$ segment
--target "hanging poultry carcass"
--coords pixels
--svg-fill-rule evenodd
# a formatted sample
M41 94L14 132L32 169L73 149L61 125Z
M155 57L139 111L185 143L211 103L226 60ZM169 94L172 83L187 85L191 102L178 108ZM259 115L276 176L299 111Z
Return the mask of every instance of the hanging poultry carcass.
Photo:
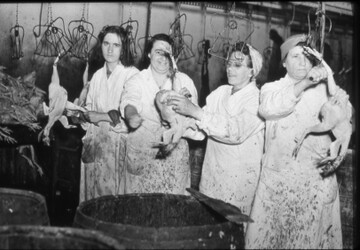
M162 120L169 125L170 128L163 132L162 137L162 142L158 143L154 146L160 148L156 156L157 159L162 159L169 155L179 142L181 138L187 129L190 128L196 129L195 120L192 118L186 117L177 113L173 109L173 105L169 105L169 98L175 95L179 95L180 89L179 83L176 81L175 76L177 69L175 61L173 57L169 53L165 52L163 53L168 59L170 63L170 78L172 82L172 90L161 90L156 94L155 99L155 103L160 113ZM187 98L191 97L190 95L186 95Z
M311 133L317 133L330 132L330 130L336 139L330 144L329 155L320 161L319 165L322 171L321 175L324 177L332 173L341 163L347 152L352 132L352 126L351 122L352 116L352 108L348 101L349 97L346 93L337 86L336 86L332 71L331 69L323 59L319 52L308 47L304 47L304 52L320 60L328 73L327 85L328 83L329 100L321 107L320 112L321 122L305 130L298 141L296 146L293 152L293 156L296 158L302 144L307 135Z
M50 146L50 131L55 122L59 120L65 128L73 128L77 126L73 125L70 125L68 120L64 113L66 109L73 111L80 111L85 112L85 109L73 103L68 101L68 97L66 89L61 86L58 72L57 68L57 64L60 58L60 53L53 64L53 71L51 79L51 83L50 83L48 88L49 98L49 108L43 101L44 114L49 116L48 121L45 127L39 134L39 141L41 137L43 137L43 141L46 145Z
M162 137L162 142L157 144L156 147L159 147L159 150L156 156L157 159L162 159L169 155L179 142L181 138L185 132L188 128L196 129L195 120L191 118L181 115L177 113L173 110L173 105L168 105L170 96L181 95L173 90L161 90L156 94L155 101L156 105L159 109L162 120L168 124L170 128L163 132Z

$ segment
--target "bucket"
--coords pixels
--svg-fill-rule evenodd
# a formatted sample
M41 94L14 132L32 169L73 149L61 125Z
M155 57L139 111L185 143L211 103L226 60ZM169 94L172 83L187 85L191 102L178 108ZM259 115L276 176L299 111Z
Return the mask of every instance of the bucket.
M0 188L0 225L17 225L21 224L34 225L50 225L45 198L40 194L31 191L25 190L6 188Z
M75 249L126 249L114 239L98 231L63 227L55 227L32 225L13 225L9 226L0 226L0 249Z
M347 153L342 163L339 167L336 172L337 178L339 185L339 194L341 214L341 221L343 240L343 245L344 249L353 249L353 242L354 224L353 226L354 218L354 207L353 198L354 190L353 185L354 159L354 150L348 149Z
M242 225L238 225L228 221L209 208L199 202L191 196L156 193L149 193L145 194L129 194L113 196L104 196L83 202L78 207L75 215L73 227L99 230L115 238L128 249L235 249L240 249L244 247L244 234Z

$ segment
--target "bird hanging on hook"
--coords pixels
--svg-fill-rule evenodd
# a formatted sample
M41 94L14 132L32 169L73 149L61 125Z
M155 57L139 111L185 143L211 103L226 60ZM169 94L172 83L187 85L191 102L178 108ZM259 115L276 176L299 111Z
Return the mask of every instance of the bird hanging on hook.
M137 20L132 20L131 16L132 12L132 3L130 3L129 17L128 21L125 22L120 25L120 27L123 27L126 33L126 36L124 44L124 52L123 56L125 60L131 63L133 63L137 56L136 47L136 40L139 27L139 24Z
M18 4L17 2L16 9L16 22L15 26L10 29L11 47L12 51L11 56L12 59L21 59L24 55L23 51L22 50L23 46L24 32L24 28L18 24Z

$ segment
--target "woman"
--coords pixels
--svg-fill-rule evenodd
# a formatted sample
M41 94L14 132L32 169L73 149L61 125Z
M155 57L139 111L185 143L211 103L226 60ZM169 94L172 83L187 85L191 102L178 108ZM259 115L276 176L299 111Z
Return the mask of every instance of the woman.
M126 193L149 193L158 192L163 193L182 194L186 193L185 188L190 187L189 150L187 141L182 138L178 144L165 159L156 159L156 155L159 149L152 146L161 141L161 137L163 133L167 128L163 126L161 117L155 105L155 96L161 90L171 90L173 85L173 81L181 88L184 95L186 93L191 95L191 101L197 105L197 92L193 81L186 75L180 72L175 72L169 59L172 54L172 50L173 42L169 36L165 34L157 34L150 39L149 45L145 52L150 61L150 65L139 73L126 82L120 105L122 114L124 114L127 122L132 131L129 132L127 143L127 153L125 161L126 169Z
M98 37L104 61L103 67L96 71L91 80L86 100L86 109L89 110L85 115L87 122L82 124L83 129L87 131L83 139L83 147L81 167L80 196L80 202L105 195L115 195L124 193L124 171L123 167L125 139L125 135L119 132L126 132L126 127L123 121L119 121L119 108L121 95L125 81L138 72L136 68L120 60L123 50L123 42L125 38L125 31L120 26L105 26L100 33Z
M261 69L262 63L262 55L249 45L241 42L236 44L226 63L226 69L228 81L228 85L222 85L215 90L207 97L205 106L201 108L192 104L185 98L173 96L170 104L174 105L174 110L179 113L196 119L199 130L208 136L206 151L203 164L199 190L210 197L223 200L240 208L244 214L249 215L258 180L260 169L260 163L263 152L264 136L264 123L258 115L259 97L259 90L256 86L255 78Z
M331 138L328 133L316 134L310 134L304 141L296 159L293 154L297 141L306 128L319 123L319 112L323 104L328 101L326 81L321 80L328 77L323 62L316 66L304 51L308 38L304 35L296 35L288 38L281 46L281 53L283 64L287 71L286 76L274 82L266 83L261 90L259 113L266 119L266 139L265 151L262 163L262 171L251 214L251 218L256 222L249 224L246 236L246 248L262 249L266 248L285 249L342 249L342 243L338 186L335 173L325 178L320 175L321 169L317 163L327 156Z

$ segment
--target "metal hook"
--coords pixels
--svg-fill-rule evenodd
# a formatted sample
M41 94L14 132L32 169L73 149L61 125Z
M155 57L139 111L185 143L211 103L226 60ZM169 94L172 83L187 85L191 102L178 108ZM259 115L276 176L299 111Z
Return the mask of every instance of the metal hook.
M87 60L89 55L94 47L93 45L98 41L98 38L93 35L94 31L93 25L82 17L80 20L72 20L68 25L68 31L70 35L71 48L70 51L71 55L78 58Z

